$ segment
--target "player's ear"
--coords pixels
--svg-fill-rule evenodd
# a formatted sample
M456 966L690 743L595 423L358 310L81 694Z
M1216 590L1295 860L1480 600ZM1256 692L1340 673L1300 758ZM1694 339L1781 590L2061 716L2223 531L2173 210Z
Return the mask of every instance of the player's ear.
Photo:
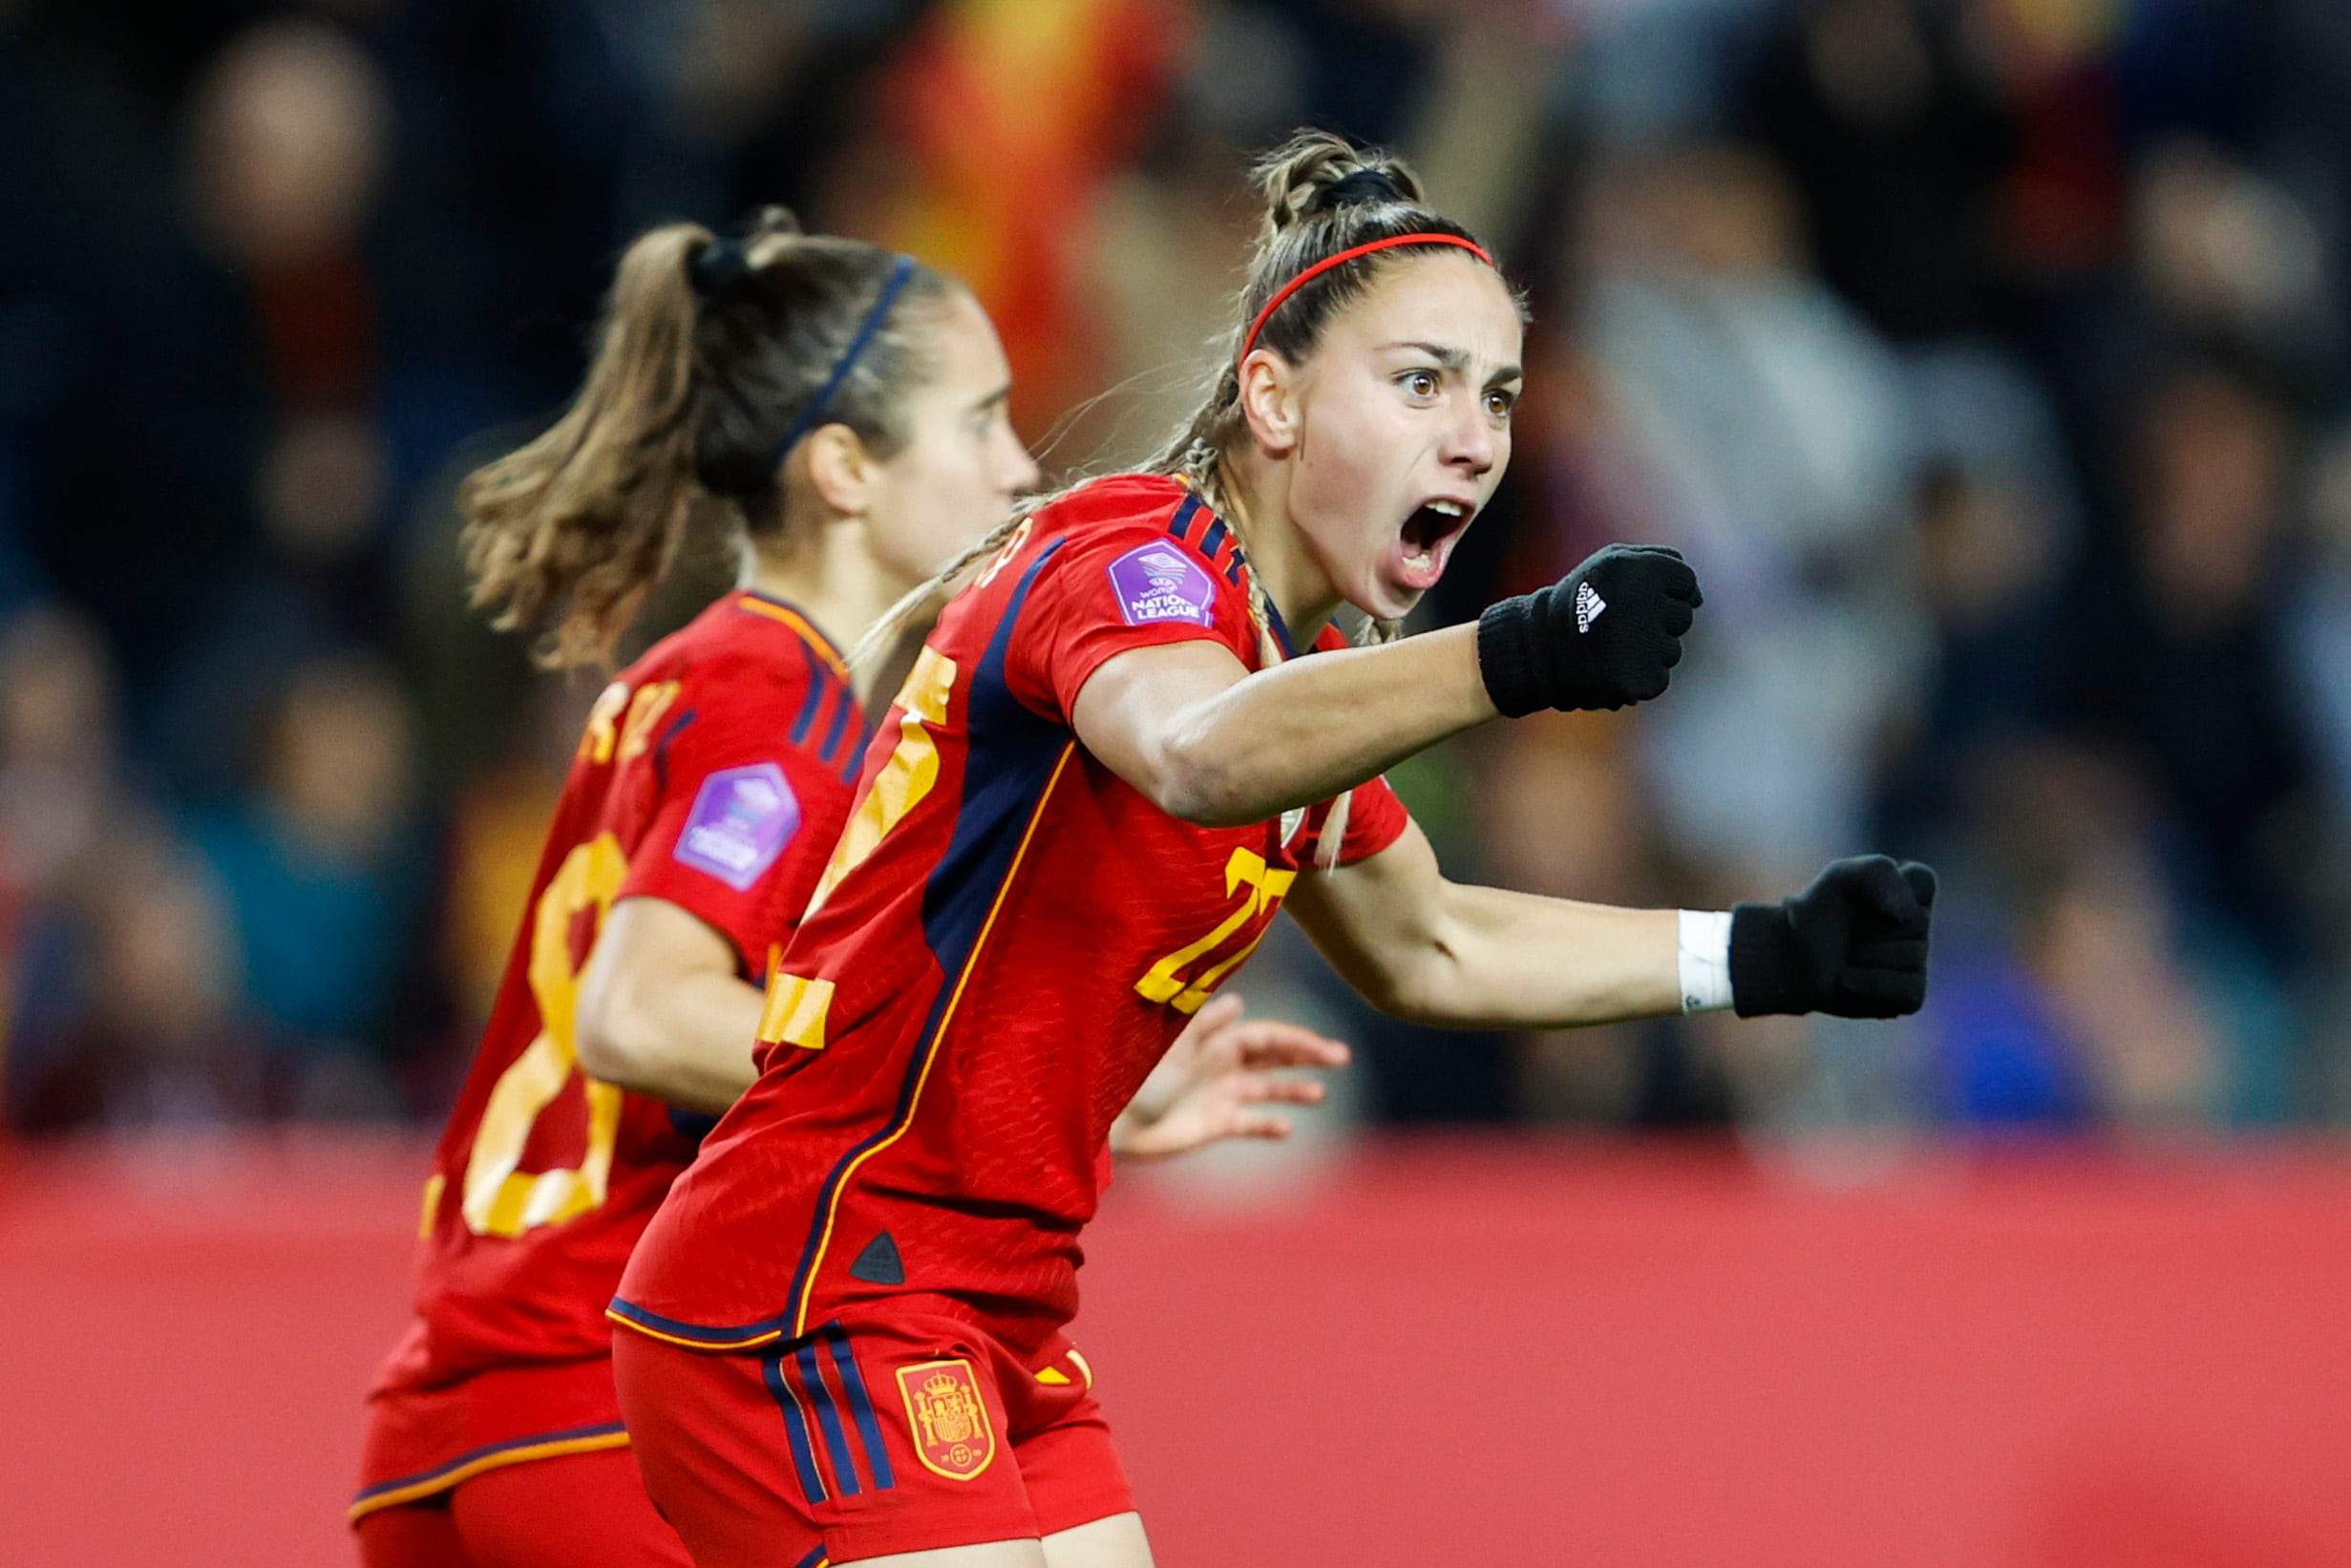
M1253 350L1243 361L1239 371L1239 405L1254 437L1270 456L1286 456L1297 445L1299 431L1295 369L1278 353L1263 349Z
M829 509L843 516L859 517L871 510L872 491L879 467L859 436L846 424L835 422L821 426L802 441L795 460L804 463L809 481Z

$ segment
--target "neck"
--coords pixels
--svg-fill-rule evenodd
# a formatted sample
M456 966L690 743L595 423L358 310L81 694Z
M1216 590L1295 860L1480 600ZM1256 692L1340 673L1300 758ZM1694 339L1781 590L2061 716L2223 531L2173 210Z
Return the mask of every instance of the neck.
M1289 468L1251 450L1222 463L1223 486L1228 505L1235 516L1228 519L1240 536L1250 566L1265 595L1278 609L1297 650L1312 645L1343 601L1309 553L1303 536L1291 518L1288 505Z
M752 545L745 550L737 586L791 602L806 615L844 656L913 584L900 582L879 563L866 544L864 522L856 519L833 518L815 525L814 537L804 537L790 550L778 551Z

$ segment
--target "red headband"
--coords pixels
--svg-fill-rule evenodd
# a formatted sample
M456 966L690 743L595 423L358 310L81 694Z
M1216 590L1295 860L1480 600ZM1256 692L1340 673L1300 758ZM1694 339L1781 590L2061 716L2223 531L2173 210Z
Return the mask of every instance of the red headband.
M1318 276L1347 262L1374 252L1411 245L1443 244L1466 249L1492 266L1495 265L1490 254L1475 243L1456 235L1433 232L1413 232L1351 246L1306 268L1273 295L1253 320L1244 338L1239 360L1245 360L1269 318L1296 292Z

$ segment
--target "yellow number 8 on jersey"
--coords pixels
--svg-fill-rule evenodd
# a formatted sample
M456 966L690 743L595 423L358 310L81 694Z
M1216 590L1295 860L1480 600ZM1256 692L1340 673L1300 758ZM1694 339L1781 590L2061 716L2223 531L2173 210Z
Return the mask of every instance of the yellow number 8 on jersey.
M533 1127L574 1074L579 974L572 960L571 929L580 913L594 908L598 930L625 879L627 862L614 836L607 833L569 852L534 909L528 978L542 1025L541 1031L498 1080L485 1105L466 1168L461 1209L467 1226L477 1234L514 1238L536 1226L559 1222L600 1205L605 1197L623 1099L620 1088L582 1075L588 1116L586 1145L580 1166L524 1174L518 1169Z

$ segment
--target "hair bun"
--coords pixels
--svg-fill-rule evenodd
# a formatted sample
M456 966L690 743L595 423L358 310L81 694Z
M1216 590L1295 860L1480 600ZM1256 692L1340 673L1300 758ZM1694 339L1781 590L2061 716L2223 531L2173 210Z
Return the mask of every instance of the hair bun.
M1266 233L1270 235L1327 214L1354 206L1384 203L1418 204L1424 199L1418 180L1408 166L1382 149L1360 147L1345 138L1326 131L1302 130L1258 161L1253 170L1255 181L1267 200Z
M1350 205L1404 201L1408 200L1398 182L1386 169L1374 165L1358 169L1328 186L1320 204L1325 209Z
M727 293L752 270L747 245L738 240L713 240L697 248L688 263L688 279L696 294L704 298L714 298Z

